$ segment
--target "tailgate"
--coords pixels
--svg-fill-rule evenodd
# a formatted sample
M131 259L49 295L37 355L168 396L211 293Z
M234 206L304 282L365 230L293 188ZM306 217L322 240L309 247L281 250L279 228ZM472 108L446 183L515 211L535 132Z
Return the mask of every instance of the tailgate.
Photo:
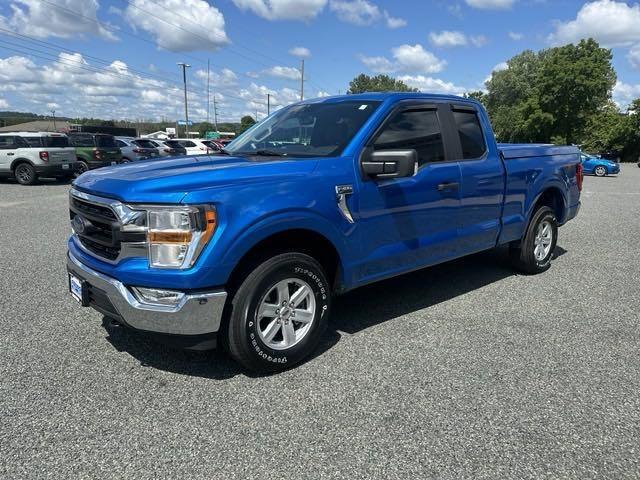
M45 151L47 151L49 155L49 163L55 163L76 162L76 157L75 150L72 146L68 148L49 148Z

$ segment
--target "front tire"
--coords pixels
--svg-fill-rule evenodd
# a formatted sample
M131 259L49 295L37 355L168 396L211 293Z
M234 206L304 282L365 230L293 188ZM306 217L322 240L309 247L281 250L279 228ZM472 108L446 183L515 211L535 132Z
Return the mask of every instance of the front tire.
M14 176L17 181L22 185L32 185L36 183L38 178L36 172L34 168L31 164L27 163L21 163L17 165L14 171Z
M607 169L603 166L599 166L597 167L596 167L594 172L596 176L601 177L603 177L607 175Z
M298 363L310 355L316 348L326 328L330 312L331 296L329 284L322 266L312 257L299 253L286 253L269 258L252 271L241 284L233 297L228 314L228 325L226 339L228 349L232 358L249 370L264 373L280 371Z
M523 238L519 243L515 243L510 246L510 255L514 267L523 272L529 274L536 274L541 273L549 269L558 238L558 222L554 212L550 207L542 206L534 213Z
M78 177L84 173L89 170L89 168L88 164L84 161L79 161L78 160L76 169L75 176Z

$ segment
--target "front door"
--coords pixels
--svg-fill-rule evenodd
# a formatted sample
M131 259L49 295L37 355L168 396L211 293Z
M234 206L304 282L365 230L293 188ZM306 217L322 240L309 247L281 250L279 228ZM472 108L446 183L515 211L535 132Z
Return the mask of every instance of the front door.
M367 147L376 150L415 149L418 153L419 163L415 176L395 179L362 179L357 186L357 219L361 240L361 260L356 270L357 282L364 283L395 274L419 268L455 257L457 253L460 173L458 163L449 159L449 138L441 127L441 105L412 102L396 108L368 142Z
M15 152L16 148L18 147L15 142L15 137L11 136L0 136L0 172L5 172L5 173L10 171L12 161L16 159Z

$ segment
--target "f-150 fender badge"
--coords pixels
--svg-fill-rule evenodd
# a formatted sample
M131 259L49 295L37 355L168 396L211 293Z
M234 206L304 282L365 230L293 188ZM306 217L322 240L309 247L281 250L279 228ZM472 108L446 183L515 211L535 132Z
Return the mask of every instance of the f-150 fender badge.
M350 223L354 223L354 220L347 204L347 197L353 193L353 185L336 185L335 189L336 193L336 199L338 208L345 219Z

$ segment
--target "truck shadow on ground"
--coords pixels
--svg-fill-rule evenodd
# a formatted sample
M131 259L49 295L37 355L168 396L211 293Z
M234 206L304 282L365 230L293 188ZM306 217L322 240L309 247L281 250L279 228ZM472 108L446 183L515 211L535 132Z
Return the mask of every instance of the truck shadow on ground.
M341 340L341 333L354 334L406 314L427 308L452 299L517 274L509 264L506 248L480 253L363 287L336 298L329 327L319 347L307 361L320 356ZM245 371L232 361L222 349L204 352L194 352L168 347L141 333L114 324L105 316L102 323L107 333L107 339L118 351L126 352L138 360L143 367L148 367L179 374L216 379L228 379L240 374L256 376ZM554 253L555 258L565 254L566 250L558 245Z

